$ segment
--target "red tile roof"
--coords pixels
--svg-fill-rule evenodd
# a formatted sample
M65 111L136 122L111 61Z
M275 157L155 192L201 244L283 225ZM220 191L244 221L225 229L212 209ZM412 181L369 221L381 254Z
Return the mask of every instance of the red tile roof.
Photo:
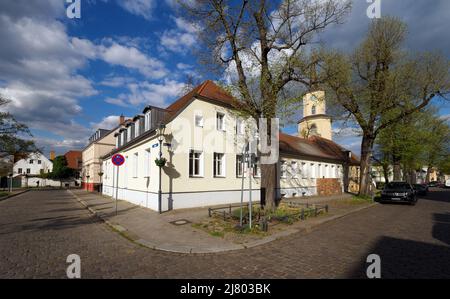
M223 89L210 80L208 80L197 86L190 92L179 99L173 103L165 109L168 115L166 119L169 121L175 117L178 113L188 105L193 98L198 97L210 100L216 103L231 107L233 107L236 101L232 96Z
M346 161L346 149L332 141L316 136L307 139L281 133L280 136L280 152L296 155L305 156L313 158L340 161ZM176 101L165 109L168 113L167 121L172 119L183 109L187 106L194 97L199 97L230 107L236 107L236 100L227 92L210 80L209 79L196 87L190 92ZM351 163L357 165L359 161L356 155L352 154Z
M280 152L282 153L306 157L307 158L314 158L322 160L346 161L346 149L332 141L316 136L311 137L307 139L294 136L282 133L280 133L279 141L280 147ZM350 160L351 164L355 165L359 164L359 158L353 153Z
M314 159L346 162L346 156L345 149L332 141L318 137L314 137L307 139L280 133L280 152ZM210 80L208 80L197 86L191 91L170 105L165 109L166 113L165 121L168 123L174 118L196 97L221 105L232 108L236 106L236 100L230 94ZM353 154L350 162L355 165L359 163L358 157ZM143 134L142 138L146 137Z

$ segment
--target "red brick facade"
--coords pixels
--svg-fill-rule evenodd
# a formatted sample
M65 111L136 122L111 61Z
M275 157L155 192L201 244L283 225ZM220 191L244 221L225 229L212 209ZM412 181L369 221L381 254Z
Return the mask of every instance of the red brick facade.
M68 167L77 170L81 170L82 162L82 152L80 151L70 151L65 154L65 155L68 165Z
M325 196L336 195L342 194L342 187L341 183L339 179L334 179L330 178L326 179L327 178L323 178L321 179L317 179L317 184L316 182L317 188L317 195L321 196Z

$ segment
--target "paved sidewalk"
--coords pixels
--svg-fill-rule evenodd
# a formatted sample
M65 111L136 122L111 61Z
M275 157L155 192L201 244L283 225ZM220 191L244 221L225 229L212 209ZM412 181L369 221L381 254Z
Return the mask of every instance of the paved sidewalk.
M238 250L258 246L301 231L309 232L316 226L345 216L351 213L373 206L372 204L343 207L335 203L341 199L347 199L352 197L346 197L315 198L314 203L330 203L332 207L327 215L320 217L298 222L286 229L263 238L242 244L237 244L225 239L212 236L204 231L192 227L191 223L196 223L204 219L207 214L207 208L179 210L167 212L160 215L154 211L134 205L128 202L119 200L117 204L117 213L114 199L94 193L89 193L82 190L69 190L75 197L94 214L100 218L109 226L127 238L143 246L159 250L182 253L212 253ZM180 225L175 225L171 223L179 220L187 220L188 224Z
M28 189L14 189L12 192L7 195L0 197L0 201L2 201L19 195L29 191Z
M117 216L115 208L116 206L113 199L93 193L88 193L82 190L70 190L91 212L95 214L103 220L110 226L131 240L147 247L167 251L185 253L209 253L243 249L243 247L229 242L219 238L214 238L205 232L193 228L190 224L197 221L200 217L204 217L208 212L204 209L190 209L189 213L181 211L171 211L160 215L152 210L137 206L125 201L119 200L117 206ZM177 225L170 223L181 219L189 221L186 225Z

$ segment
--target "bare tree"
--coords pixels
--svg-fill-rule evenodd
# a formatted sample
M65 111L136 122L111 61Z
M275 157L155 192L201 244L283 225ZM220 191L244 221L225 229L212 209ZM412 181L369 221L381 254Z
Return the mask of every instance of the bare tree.
M270 137L271 119L277 117L277 106L282 99L285 91L294 85L298 85L311 89L325 81L317 70L320 66L321 60L320 49L316 48L316 36L331 24L340 23L351 9L351 1L333 0L285 0L280 2L264 0L243 1L223 0L198 0L196 1L179 1L191 22L200 26L200 38L204 51L200 56L203 62L210 66L215 66L222 70L226 69L230 75L227 82L237 98L237 107L255 119L266 118ZM265 208L271 210L276 207L276 164L261 165L262 178L261 186L265 191Z

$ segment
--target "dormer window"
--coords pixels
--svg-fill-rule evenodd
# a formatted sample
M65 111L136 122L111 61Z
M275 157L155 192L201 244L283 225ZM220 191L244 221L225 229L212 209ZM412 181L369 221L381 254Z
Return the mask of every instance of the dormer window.
M151 110L148 110L145 114L145 131L147 131L151 129Z
M135 136L133 137L138 137L140 134L140 118L137 118L134 124L134 132L135 130L134 134Z
M130 125L129 123L126 130L127 132L127 140L128 142L134 139L135 137L135 127L134 123L130 123Z
M126 131L122 129L120 134L121 138L121 144L122 146L126 144L127 140L126 142Z

